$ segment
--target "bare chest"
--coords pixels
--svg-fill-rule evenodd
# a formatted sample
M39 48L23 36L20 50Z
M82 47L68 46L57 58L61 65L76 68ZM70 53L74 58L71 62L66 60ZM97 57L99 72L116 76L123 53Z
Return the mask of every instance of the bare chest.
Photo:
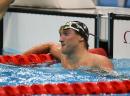
M61 62L64 68L69 69L76 69L82 66L95 67L96 65L96 61L93 59L88 59L81 61L73 63L70 63L69 60L68 61L65 57Z

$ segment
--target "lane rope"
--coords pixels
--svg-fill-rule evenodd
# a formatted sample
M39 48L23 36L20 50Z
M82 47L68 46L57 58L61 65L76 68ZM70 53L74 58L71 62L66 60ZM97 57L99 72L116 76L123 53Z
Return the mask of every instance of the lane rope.
M89 94L121 94L130 93L130 80L124 80L122 81L112 81L102 82L104 81L98 82L84 82L80 83L82 82L72 83L66 83L50 84L39 84L25 85L9 86L10 85L0 87L0 96L11 96L32 95L50 94L56 95L60 94L58 95L64 94L69 95L67 94L71 95L78 94L78 95Z
M19 54L21 55L17 54L19 55L6 55L0 56L0 63L5 64L20 65L20 66L25 65L38 64L42 64L48 62L53 63L51 64L56 63L53 61L55 61L52 55L48 53L49 54L37 54L23 55ZM92 49L87 50L92 53L99 54L104 56L108 56L107 55L104 49L100 48L96 48Z

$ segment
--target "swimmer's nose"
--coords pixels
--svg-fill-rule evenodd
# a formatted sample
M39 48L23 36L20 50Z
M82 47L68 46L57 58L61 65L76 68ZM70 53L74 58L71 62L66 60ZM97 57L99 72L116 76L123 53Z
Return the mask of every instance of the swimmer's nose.
M59 40L59 41L62 45L63 41L63 40Z
M60 38L59 42L63 43L64 39L63 41L63 36L60 36Z

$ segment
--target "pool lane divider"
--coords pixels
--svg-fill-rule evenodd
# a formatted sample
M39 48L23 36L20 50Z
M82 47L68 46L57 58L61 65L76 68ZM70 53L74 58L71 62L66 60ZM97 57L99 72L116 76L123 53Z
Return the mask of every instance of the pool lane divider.
M0 96L24 96L39 95L44 94L61 95L81 95L85 94L87 95L91 94L95 95L100 94L123 94L130 93L130 80L125 80L121 81L111 81L103 82L105 81L95 82L81 82L69 83L65 83L49 84L39 84L25 85L9 86L10 85L5 86L1 86L0 89Z
M0 58L0 63L5 64L20 65L20 66L23 65L39 64L47 63L50 64L54 64L55 62L55 61L52 55L48 53L49 54L34 54L24 55L20 54L16 55L1 55ZM107 56L107 55L104 49L100 48L96 48L92 49L87 50L92 53L101 55L106 56Z
M25 65L29 65L34 64L32 65L36 64L51 63L53 64L54 63L53 56L49 54L30 54L28 55L6 55L0 56L0 63L5 64L20 65L20 66Z

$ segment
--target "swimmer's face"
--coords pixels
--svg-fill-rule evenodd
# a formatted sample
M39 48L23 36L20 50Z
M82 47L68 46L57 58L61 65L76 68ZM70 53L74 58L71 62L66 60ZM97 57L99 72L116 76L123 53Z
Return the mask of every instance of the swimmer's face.
M68 54L74 52L75 50L79 45L80 41L82 37L75 32L75 30L71 29L64 29L66 30L62 30L60 33L60 35L61 49L63 54Z

